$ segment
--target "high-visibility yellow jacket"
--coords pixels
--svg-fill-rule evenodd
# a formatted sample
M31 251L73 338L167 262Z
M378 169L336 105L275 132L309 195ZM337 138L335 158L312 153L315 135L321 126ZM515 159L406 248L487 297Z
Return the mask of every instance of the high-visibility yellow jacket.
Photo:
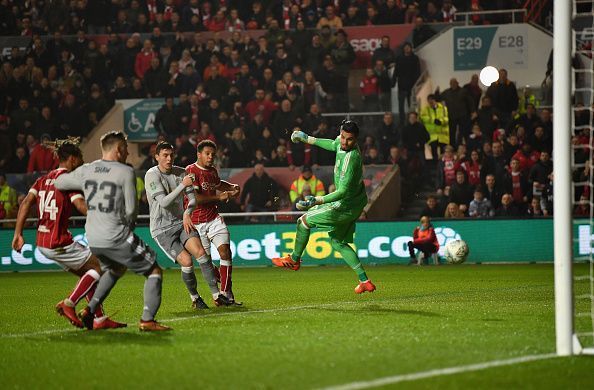
M325 195L325 191L323 182L314 175L307 181L301 174L298 179L293 182L290 189L290 198L292 203L295 203L297 199L303 192L303 187L307 184L310 188L313 196L321 196Z
M12 213L16 211L18 207L17 200L17 195L16 190L12 188L7 184L0 187L0 202L3 202L6 213L8 218L16 217Z
M449 134L448 117L448 113L447 109L443 104L438 102L435 108L433 108L428 105L422 108L420 115L422 121L430 136L429 143L436 141L443 144L449 144L450 140ZM437 118L441 123L440 125L434 124Z
M533 104L536 110L537 109L538 109L540 105L540 101L538 100L534 94L529 94L527 95L521 95L519 98L518 115L515 117L519 117L519 115L527 113L526 112L526 106L529 104Z

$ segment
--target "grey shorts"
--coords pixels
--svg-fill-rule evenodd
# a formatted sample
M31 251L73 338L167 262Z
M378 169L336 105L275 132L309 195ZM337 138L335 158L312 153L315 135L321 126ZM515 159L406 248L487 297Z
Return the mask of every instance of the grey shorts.
M113 265L122 265L139 275L148 275L152 269L156 261L156 252L151 248L135 234L131 234L125 241L108 248L101 248L91 247L91 252L98 257L103 266L108 269Z
M179 255L184 249L185 244L190 238L195 237L199 238L198 232L193 231L189 234L185 231L183 227L178 228L173 228L160 234L153 238L157 244L166 255L174 262L176 262Z

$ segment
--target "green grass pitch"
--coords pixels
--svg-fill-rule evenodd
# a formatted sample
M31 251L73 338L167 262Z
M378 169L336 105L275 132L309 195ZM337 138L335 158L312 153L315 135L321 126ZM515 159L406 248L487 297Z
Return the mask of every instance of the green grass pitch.
M311 389L517 357L550 353L555 349L552 265L464 265L417 267L391 266L368 267L368 273L379 289L375 293L358 296L353 293L356 275L347 267L304 267L298 272L270 268L234 269L234 288L237 297L245 302L245 308L216 308L197 313L192 310L178 270L165 271L163 301L158 317L174 328L171 333L149 334L139 332L136 327L142 307L142 278L129 273L120 281L104 305L108 313L116 312L115 319L129 322L129 327L123 330L90 332L74 329L53 311L53 306L74 286L75 278L65 273L0 274L0 388L74 388ZM397 383L386 387L439 389L456 388L592 388L594 381L594 357L582 356L569 358L555 358ZM208 296L203 282L200 286L203 296Z

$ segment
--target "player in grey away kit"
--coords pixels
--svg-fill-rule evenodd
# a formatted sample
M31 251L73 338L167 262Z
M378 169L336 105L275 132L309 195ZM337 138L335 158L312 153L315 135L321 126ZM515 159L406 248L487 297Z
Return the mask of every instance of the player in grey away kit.
M193 186L194 176L186 174L184 168L173 166L174 152L174 146L167 142L159 142L156 148L155 157L158 164L147 171L145 177L145 185L150 211L150 227L151 235L166 255L173 261L180 265L182 278L192 299L192 306L196 309L209 309L197 291L197 280L194 272L192 256L196 258L201 268L202 273L208 284L217 306L227 304L225 295L220 294L214 267L212 261L206 254L196 230L191 220L191 214L196 204ZM184 193L188 200L187 208L184 212Z
M78 190L84 193L88 209L85 228L90 249L93 254L97 256L106 269L99 281L95 293L88 306L79 313L79 317L87 329L92 329L95 310L105 299L122 274L122 265L136 273L145 276L143 313L139 325L140 331L160 331L172 329L155 321L155 316L161 304L162 282L162 271L156 261L156 253L133 232L137 212L136 181L133 168L125 164L128 154L127 138L123 132L112 131L101 136L102 159L83 165L72 172L61 175L55 182L55 187L61 190Z

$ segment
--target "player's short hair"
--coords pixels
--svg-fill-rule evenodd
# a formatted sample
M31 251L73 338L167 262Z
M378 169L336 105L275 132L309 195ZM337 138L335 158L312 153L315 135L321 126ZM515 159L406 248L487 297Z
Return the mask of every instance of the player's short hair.
M199 143L197 147L197 152L200 154L205 147L210 147L214 149L215 151L217 150L217 146L216 145L213 141L209 140L204 140L200 142Z
M48 138L44 139L43 145L53 151L56 156L60 162L64 162L71 156L79 157L82 158L82 152L79 147L80 141L80 137L69 137L65 139L57 139L54 141L52 141Z
M64 162L71 156L78 157L82 158L82 151L76 143L68 141L66 141L57 147L55 152L60 162Z
M356 122L355 122L351 120L346 120L346 119L341 122L339 129L341 130L355 135L355 137L358 137L359 133L359 128Z
M100 141L102 151L109 151L122 142L127 142L127 137L124 132L120 131L113 130L104 134L101 138Z
M159 141L157 145L155 150L155 154L158 155L160 154L160 151L165 150L175 150L175 149L172 144L166 141Z

